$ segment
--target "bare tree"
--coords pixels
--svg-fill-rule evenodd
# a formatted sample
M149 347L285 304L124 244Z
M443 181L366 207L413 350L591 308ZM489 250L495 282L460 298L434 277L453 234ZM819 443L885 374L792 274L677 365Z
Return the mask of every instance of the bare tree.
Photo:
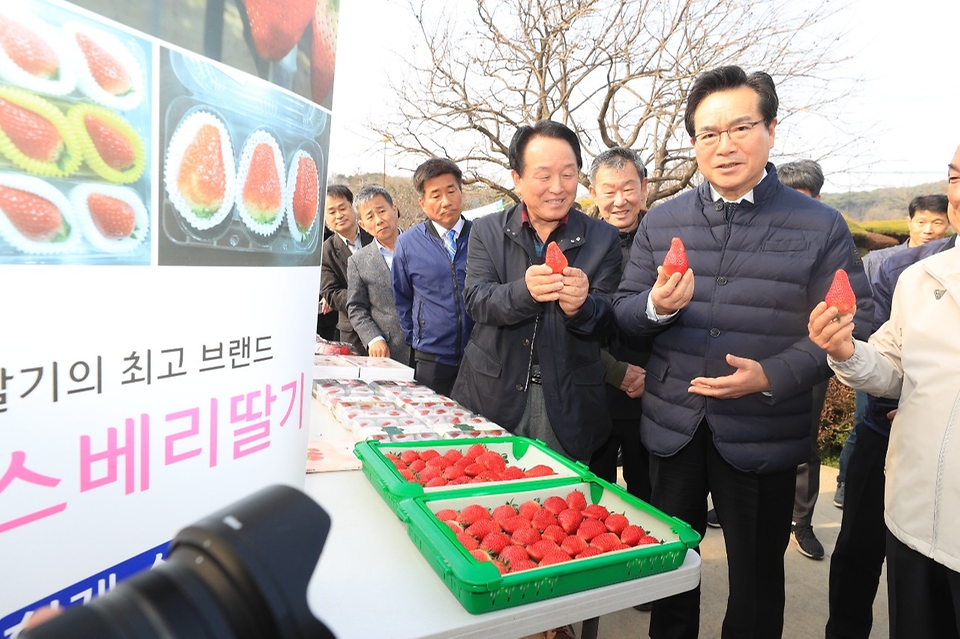
M836 125L839 100L847 94L851 83L827 78L841 59L830 46L838 34L829 32L826 23L838 10L827 0L819 0L812 5L784 0L484 0L438 5L430 0L409 0L425 46L423 60L412 62L409 74L393 83L399 102L397 117L371 126L399 153L421 157L444 155L460 163L466 183L482 183L516 200L510 188L502 185L510 138L519 125L547 118L563 122L578 132L588 160L604 148L623 145L640 151L652 175L648 204L672 196L696 180L696 165L682 118L687 92L697 74L720 65L737 64L748 70L764 70L774 77L781 95L781 121L812 112ZM818 142L816 148L794 150L796 154L821 159L833 151Z

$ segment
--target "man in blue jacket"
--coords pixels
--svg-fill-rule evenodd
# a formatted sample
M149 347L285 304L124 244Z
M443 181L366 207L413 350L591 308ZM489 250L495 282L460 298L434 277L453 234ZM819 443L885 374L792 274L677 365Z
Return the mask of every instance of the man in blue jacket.
M428 219L404 233L397 240L392 273L392 278L396 308L407 344L411 346L415 363L415 380L441 394L450 396L463 353L473 327L473 321L465 310L463 294L466 271L467 251L471 223L462 216L462 173L454 162L441 158L432 158L420 165L414 172L413 180L420 204Z
M585 462L609 436L611 425L604 386L605 370L599 352L605 336L614 328L611 299L620 277L621 256L617 228L573 209L582 157L576 134L563 124L547 120L520 127L511 140L509 158L513 179L522 203L476 220L471 233L465 291L466 312L476 321L452 395L458 402L519 435L538 438L560 454ZM554 240L565 256L569 265L557 274L545 262L545 248Z
M831 375L824 354L807 336L808 314L824 297L838 268L846 269L863 312L872 315L871 293L849 230L839 213L779 182L774 165L767 162L776 132L778 99L772 77L759 71L748 76L740 67L722 67L699 75L688 96L684 122L705 181L698 187L652 210L642 221L614 305L617 322L627 334L654 336L643 398L642 440L651 453L652 503L686 522L703 535L706 527L706 495L710 491L723 531L728 562L729 596L721 637L778 637L782 635L784 600L784 554L790 535L797 466L806 459L809 443L813 386ZM699 588L654 603L649 632L653 639L698 637ZM685 243L690 269L669 276L661 265L675 236Z

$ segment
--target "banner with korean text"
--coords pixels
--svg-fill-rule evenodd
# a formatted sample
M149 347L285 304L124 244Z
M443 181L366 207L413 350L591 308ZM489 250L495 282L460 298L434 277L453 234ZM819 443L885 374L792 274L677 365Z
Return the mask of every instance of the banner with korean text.
M305 470L322 229L319 207L325 184L333 61L313 54L320 41L329 49L329 34L317 34L317 24L336 25L336 15L321 15L331 2L296 2L303 19L283 34L264 36L263 17L241 1L221 3L219 13L178 0L161 3L24 0L0 6L0 409L0 637L14 636L40 605L68 606L107 592L118 580L163 560L167 543L179 529L265 486L279 482L302 488ZM170 19L197 10L197 21Z

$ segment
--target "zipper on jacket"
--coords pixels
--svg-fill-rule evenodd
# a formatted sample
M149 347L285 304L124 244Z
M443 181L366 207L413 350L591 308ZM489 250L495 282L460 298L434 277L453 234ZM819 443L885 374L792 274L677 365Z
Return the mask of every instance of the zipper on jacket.
M938 457L934 496L933 523L931 550L931 554L937 550L938 544L941 506L943 486L943 474L946 463L946 455L953 428L960 419L960 392L955 399L942 441Z
M464 312L462 300L462 295L458 285L456 259L455 257L451 264L451 272L454 294L454 299L457 312L457 353L456 357L458 364L462 356L463 320L462 312Z
M526 377L524 385L524 392L526 393L529 387L532 370L532 362L534 353L535 343L541 313L538 313L535 322L533 334L531 338L531 344L528 359L528 364Z

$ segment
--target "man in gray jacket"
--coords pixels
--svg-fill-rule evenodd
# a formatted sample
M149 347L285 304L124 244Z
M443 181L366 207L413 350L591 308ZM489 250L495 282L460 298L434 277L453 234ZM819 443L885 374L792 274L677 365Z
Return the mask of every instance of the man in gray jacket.
M691 524L702 535L706 527L706 494L711 491L726 543L730 592L721 637L781 637L784 603L784 553L790 536L796 472L809 447L812 387L829 376L825 355L806 335L808 311L824 298L837 268L845 268L863 308L872 312L869 288L849 230L839 213L779 182L775 167L767 161L776 134L778 99L772 77L759 71L748 76L739 67L723 67L699 75L689 93L684 120L705 182L698 187L652 210L643 219L614 304L617 322L627 334L655 336L647 367L640 437L651 453L652 502L661 509ZM652 639L698 637L699 589L655 602L649 631ZM668 274L661 265L675 236L685 242L690 268L684 274Z

